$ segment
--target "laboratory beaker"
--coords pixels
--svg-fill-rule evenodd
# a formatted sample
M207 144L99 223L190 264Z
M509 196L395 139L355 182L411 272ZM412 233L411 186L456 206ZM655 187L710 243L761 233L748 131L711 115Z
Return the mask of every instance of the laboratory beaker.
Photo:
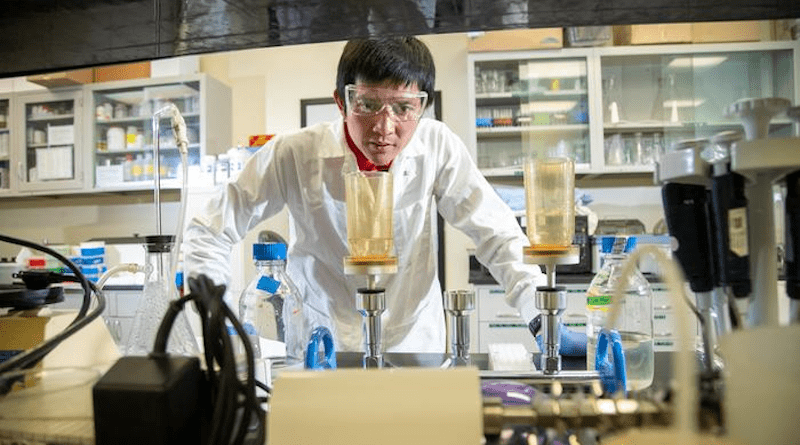
M170 254L174 241L174 236L168 235L145 236L146 261L145 268L145 279L141 299L138 304L129 336L126 343L125 355L145 356L152 352L157 332L162 321L172 300L176 299L178 291L170 270ZM198 355L199 349L185 313L181 311L175 319L172 327L167 345L167 351L174 354L188 356Z
M384 260L391 256L393 248L393 215L392 174L388 172L372 171L358 171L345 174L346 190L347 218L347 232L351 258L365 261Z
M551 251L555 253L566 250L571 247L574 235L574 161L567 157L550 157L546 158L531 158L526 160L524 171L524 181L526 200L527 234L532 248L542 251Z

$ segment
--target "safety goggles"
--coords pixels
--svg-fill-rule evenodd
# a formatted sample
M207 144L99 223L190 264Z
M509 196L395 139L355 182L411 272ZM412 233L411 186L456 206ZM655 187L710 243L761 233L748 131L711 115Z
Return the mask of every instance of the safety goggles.
M390 115L395 121L411 121L419 119L423 114L427 100L427 92L399 92L391 89L368 87L350 84L345 87L345 96L347 111L355 115L368 117L376 116L388 107Z

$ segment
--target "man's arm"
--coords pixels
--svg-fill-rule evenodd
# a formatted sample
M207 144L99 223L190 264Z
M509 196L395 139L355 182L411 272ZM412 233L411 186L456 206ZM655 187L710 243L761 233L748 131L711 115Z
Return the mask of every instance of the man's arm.
M493 276L505 289L508 303L520 311L524 320L529 321L535 316L534 293L536 286L545 284L545 278L538 265L523 264L523 248L529 244L512 211L500 198L475 165L462 142L453 133L443 139L448 148L440 151L440 172L435 189L440 213L449 223L469 236L476 245L476 258L489 269Z
M247 162L237 179L225 185L206 205L203 211L191 220L186 230L184 248L184 265L189 277L205 274L217 284L227 284L231 275L231 260L230 256L232 247L244 237L248 231L265 219L278 213L286 203L283 197L282 169L288 166L282 165L279 140L273 140L267 145L258 150Z

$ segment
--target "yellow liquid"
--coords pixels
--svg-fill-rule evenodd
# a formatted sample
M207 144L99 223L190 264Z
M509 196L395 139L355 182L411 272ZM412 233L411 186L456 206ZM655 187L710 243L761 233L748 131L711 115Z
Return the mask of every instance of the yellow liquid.
M573 160L566 158L529 159L525 165L524 176L526 199L527 234L532 246L571 246L574 233L574 165Z
M381 260L389 257L393 248L393 238L352 238L348 240L349 244L351 257L360 260Z

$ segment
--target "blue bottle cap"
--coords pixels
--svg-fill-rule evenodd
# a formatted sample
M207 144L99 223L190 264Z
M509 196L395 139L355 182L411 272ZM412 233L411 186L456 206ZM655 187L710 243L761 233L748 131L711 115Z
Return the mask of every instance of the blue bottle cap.
M637 240L636 236L603 236L601 239L601 252L605 254L608 253L630 253L636 248Z
M282 260L286 260L287 246L283 243L276 242L272 243L253 243L253 259L257 261Z
M637 244L637 240L638 238L634 236L630 236L629 238L628 236L627 243L625 249L625 253L631 253L636 248Z

